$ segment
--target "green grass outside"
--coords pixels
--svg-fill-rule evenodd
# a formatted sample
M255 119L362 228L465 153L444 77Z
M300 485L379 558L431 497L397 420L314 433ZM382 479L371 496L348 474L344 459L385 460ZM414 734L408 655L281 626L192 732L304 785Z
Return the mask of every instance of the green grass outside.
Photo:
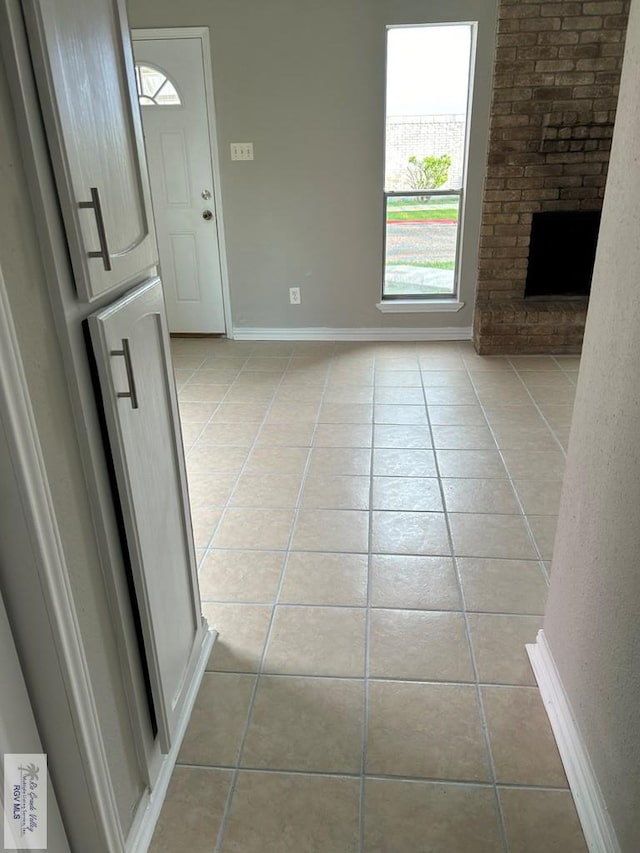
M453 220L457 221L458 215L458 208L424 209L416 208L412 210L395 210L387 208L387 221L403 221L407 220L416 221L443 220Z
M455 265L454 261L404 261L400 262L387 262L386 267L405 266L449 270L453 270Z
M425 204L423 198L416 196L391 196L387 198L387 205L391 207L402 206L400 207L413 206L421 206ZM441 205L450 206L453 198L457 198L457 196L447 195L432 195L426 203L430 205Z

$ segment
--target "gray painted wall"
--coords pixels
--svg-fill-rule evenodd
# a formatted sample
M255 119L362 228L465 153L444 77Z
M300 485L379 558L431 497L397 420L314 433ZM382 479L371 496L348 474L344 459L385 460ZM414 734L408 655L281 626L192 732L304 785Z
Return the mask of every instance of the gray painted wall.
M20 347L71 583L86 655L91 669L93 686L121 821L126 833L145 786L139 771L116 647L115 633L118 629L110 617L89 507L89 501L76 438L67 386L42 264L37 248L38 241L5 73L0 62L0 184L2 191L0 210L0 259Z
M221 168L223 206L234 326L281 327L471 326L475 284L482 187L484 178L497 0L452 0L427 3L421 0L186 0L128 0L131 27L206 26L210 28ZM385 25L441 21L479 21L463 265L462 297L468 304L457 314L382 315L374 306L380 297L382 267L385 56ZM254 162L230 162L229 142L253 141L255 154ZM289 306L288 287L301 286L302 305Z
M640 851L640 619L637 614L640 603L640 318L640 164L638 142L640 135L640 102L637 95L640 72L640 1L632 0L620 96L572 428L544 630L602 790L623 852Z

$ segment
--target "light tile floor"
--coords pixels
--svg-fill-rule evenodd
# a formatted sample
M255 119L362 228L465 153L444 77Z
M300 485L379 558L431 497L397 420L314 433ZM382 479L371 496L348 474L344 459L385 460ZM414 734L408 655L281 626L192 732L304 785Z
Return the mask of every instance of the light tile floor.
M205 616L219 632L152 845L154 853L422 853L575 853L586 850L559 757L524 650L541 626L578 363L575 357L479 358L468 343L257 343L178 339L173 342Z

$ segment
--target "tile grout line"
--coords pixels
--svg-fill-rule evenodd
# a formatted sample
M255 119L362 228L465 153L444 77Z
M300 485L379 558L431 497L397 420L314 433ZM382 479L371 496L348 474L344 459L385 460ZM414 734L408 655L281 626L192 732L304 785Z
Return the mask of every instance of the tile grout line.
M445 497L437 454L434 449L434 462L437 474L451 556L455 572L465 626L467 645L474 677L474 684L485 749L485 759L488 763L492 789L503 850L507 853L509 849L504 818L497 789L497 778L482 695L479 683L478 669L473 647L463 588L454 547L448 512L446 508ZM423 385L428 426L433 440L433 434L427 402L426 390ZM472 382L472 387L477 398L475 387ZM471 378L467 369L467 375Z
M488 427L493 437L501 462L505 469L507 477L513 491L517 503L520 508L521 515L528 535L537 555L537 561L548 586L550 581L549 575L544 562L545 562L535 537L527 514L519 494L515 485L515 479L512 475L510 469L505 460L503 449L499 446L494 430L486 413L486 409L478 393L472 377L470 376L471 381L478 400L479 405L487 422ZM555 440L558 441L553 430L547 425L553 435Z
M428 777L375 774L366 774L366 780L395 781L413 783L420 785L449 785L453 787L461 787L492 789L494 783L485 781L474 781L435 777ZM307 770L278 769L246 766L242 768L242 772L249 772L264 775L287 775L316 778L361 780L360 774L354 773L343 773ZM519 783L501 782L496 786L502 789L543 791L556 792L569 792L570 788L547 785L536 785ZM211 765L185 763L175 765L183 768L201 770L208 770L228 772L235 769L234 765L215 764Z
M366 785L367 751L369 720L369 675L371 612L371 573L372 551L373 521L373 466L375 435L376 371L376 359L374 355L372 368L373 374L371 432L371 444L369 460L368 524L365 622L364 659L363 709L362 718L361 771L359 807L359 845L360 853L365 853L365 831Z
M313 444L309 448L291 524L287 546L284 552L285 556L273 601L264 644L255 675L255 681L249 701L244 725L237 753L237 758L214 849L214 853L220 853L222 846L239 776L245 746L255 705L256 698L261 678L265 675L264 668L266 660L278 603L285 576L299 512L302 500L306 475L311 462L311 451ZM258 435L274 402L273 398L261 424ZM318 406L318 414L326 389L326 377L320 402ZM312 442L318 423L316 415L311 440ZM237 486L237 482L229 498L230 500ZM285 371L278 386L281 387ZM293 355L289 359L290 366ZM333 363L333 354L330 359Z
M249 700L236 760L218 832L214 849L214 853L220 852L223 842L228 818L230 813L238 778L243 748L247 735L259 682L260 671L266 648L263 647L262 655L255 674L254 682ZM255 442L274 403L273 397L265 413L251 448L247 454L245 462L237 476L236 481L227 501L226 507L216 528L217 529L229 506L229 502L236 488L242 472L250 456L251 451L255 445ZM275 611L275 602L271 607L269 630L273 620ZM284 572L284 563L281 570L280 583ZM278 388L283 381L284 370L280 381ZM289 356L289 363L293 357Z

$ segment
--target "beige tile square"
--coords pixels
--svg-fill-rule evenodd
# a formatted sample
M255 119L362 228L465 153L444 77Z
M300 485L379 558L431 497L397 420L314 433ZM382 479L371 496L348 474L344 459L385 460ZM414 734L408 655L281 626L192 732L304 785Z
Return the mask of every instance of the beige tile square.
M425 369L423 366L422 373L423 384L425 388L471 388L471 384L466 370L441 370Z
M233 772L203 768L174 766L168 789L149 849L149 853L173 853L184 848L192 853L210 853L214 848L224 812Z
M203 356L196 354L184 354L177 352L173 352L172 357L172 363L175 369L182 370L187 370L194 371L202 365L204 360Z
M330 551L366 553L368 549L369 512L352 510L319 510L299 510L291 546L293 550L308 551Z
M214 604L203 602L202 609L210 627L218 631L218 636L215 642L207 667L207 671L256 672L260 664L273 609L271 605L231 604Z
M248 447L252 445L258 431L258 424L250 422L242 424L210 423L204 428L200 436L200 444L210 444L218 446L223 445L230 445Z
M226 355L221 353L215 354L211 354L203 361L201 369L206 370L226 370L238 372L242 368L246 361L247 349L245 354L240 353L239 351L232 354Z
M392 405L424 405L424 396L420 382L420 375L416 373L416 387L407 387L396 385L393 381L393 377L390 378L389 383L377 383L375 393L375 399L376 403Z
M552 560L557 524L557 517L548 515L538 516L528 514L527 519L532 531L534 538L536 544L542 560Z
M464 618L461 613L373 609L370 618L369 659L369 676L375 678L383 678L459 682L472 682L474 678L466 634Z
M321 448L370 448L372 443L372 428L370 424L338 424L318 423L313 439L313 446Z
M321 405L318 417L318 423L347 423L364 424L371 423L373 416L372 404L338 403L325 402Z
M320 605L365 606L367 598L367 556L358 554L318 553L291 552L289 556L279 598L280 603L308 605Z
M553 451L557 450L557 444L552 433L545 424L541 423L524 427L520 426L497 424L493 427L497 445L503 450L542 450Z
M532 686L536 684L525 648L525 644L534 643L538 632L542 626L542 618L538 616L517 616L497 614L481 614L469 613L468 617L470 634L479 678L481 682L488 683Z
M557 748L545 710L537 688L531 687L481 687L497 781L503 783L557 787L567 787L567 782Z
M421 402L425 402L422 390L421 372L417 369L409 370L398 370L376 369L375 379L376 389L376 399L379 399L378 394L378 389L382 389L388 387L396 388L398 387L411 389L415 388L419 391Z
M494 450L436 450L440 475L445 478L451 477L470 478L507 478L507 473L498 452Z
M210 550L206 552L199 573L200 594L203 601L264 602L273 602L275 597L284 562L283 552Z
M188 476L188 491L192 508L200 506L225 506L237 481L237 474L233 473L229 474L213 474L189 471Z
M315 428L313 423L296 423L294 424L289 424L285 430L279 424L262 426L256 438L255 447L310 447Z
M189 380L189 384L195 384L224 385L229 386L235 380L239 373L239 369L232 369L228 370L222 369L219 370L215 369L203 368L190 375Z
M229 404L238 403L271 403L274 393L274 387L255 384L241 384L236 382L227 393L224 402Z
M375 447L391 448L430 449L432 446L430 430L427 424L382 424L376 423L374 429L374 436L373 443Z
M528 480L515 480L514 485L523 507L524 511L527 515L557 515L559 511L562 483L558 481Z
M195 548L206 548L217 526L223 511L222 509L208 506L193 507L191 513Z
M468 685L425 684L389 681L370 681L369 688L367 759L366 773L374 775L403 776L464 781L487 781L490 777L475 687Z
M587 853L587 847L570 791L550 791L513 788L498 788L510 853L535 853L539 850L543 850L547 853Z
M376 553L384 554L447 555L451 552L444 514L432 512L398 512L374 511L372 519L372 550Z
M205 425L205 422L182 422L181 427L182 440L183 448L187 451L192 446L200 435Z
M271 673L357 677L364 678L364 665L366 618L364 609L337 607L318 607L278 606L276 610L265 661L265 671Z
M178 394L178 398L181 403L188 402L218 402L222 400L229 391L230 386L227 384L220 385L202 384L196 384L193 382L189 382L182 387Z
M371 559L371 603L373 607L378 607L431 610L460 610L461 606L455 570L452 559L447 557L384 555L373 555Z
M509 514L520 514L521 510L510 482L506 479L456 478L442 479L442 484L446 506L449 512Z
M428 853L433 850L442 853L495 853L503 848L493 791L489 787L452 785L427 782L368 779L365 784L365 848L368 853Z
M328 474L327 475L313 474L306 478L301 506L304 510L319 509L342 509L365 510L369 509L369 500L370 482L369 477L359 477Z
M390 405L377 403L374 408L374 420L376 424L388 424L397 425L408 424L427 425L427 420L425 406L411 405Z
M316 402L302 402L296 403L280 402L273 404L265 420L266 424L281 424L285 430L289 423L311 422L312 423L316 421L320 405Z
M302 476L306 467L309 451L307 447L255 447L248 458L244 473L251 474L276 474L280 475L289 474Z
M483 514L448 513L453 541L454 553L458 556L535 560L537 555L523 518L518 516Z
M332 383L326 388L323 399L324 404L371 404L373 401L373 386L347 385L340 385Z
M218 404L214 402L194 402L180 401L179 406L180 419L182 423L197 422L201 423L209 420L218 407Z
M177 760L179 764L202 765L235 766L238 760L242 737L256 680L255 676L224 673L205 672Z
M263 420L268 408L268 404L264 402L250 403L252 402L223 402L217 408L211 419L215 422L238 423L255 422L259 422Z
M188 453L186 458L188 474L197 473L238 473L246 462L248 452L246 448L238 447L218 447L197 441Z
M267 372L282 373L289 364L289 358L276 356L250 356L247 360L244 366L243 370L260 371Z
M319 447L312 447L308 475L325 474L368 476L370 472L371 460L371 450L366 448Z
M323 396L324 390L323 386L319 385L296 385L284 384L279 386L274 396L274 402L296 403L301 402L319 404Z
M427 511L442 512L443 508L438 478L398 477L373 477L373 487L372 508L380 510L417 511Z
M428 406L441 405L461 405L470 406L477 405L478 399L473 389L464 387L426 387L425 393Z
M457 562L467 610L474 611L539 615L543 614L548 590L547 584L538 562L513 560L460 558Z
M242 507L271 508L294 508L297 504L301 488L302 478L300 474L279 475L275 474L262 474L244 473L239 478L235 489L229 501L229 506Z
M359 773L362 753L362 730L364 707L364 684L363 680L277 677L261 676L242 757L242 766L260 769L347 773Z
M428 410L429 418L432 426L486 426L486 421L480 405L458 406L434 405L429 405Z
M251 509L229 508L219 523L210 547L219 548L269 550L286 550L289 540L294 517L293 510Z
M360 781L356 779L328 777L240 772L227 826L222 853L300 853L311 850L316 853L357 853L359 846L359 815Z
M490 430L487 426L447 425L436 425L432 427L434 447L438 449L455 449L468 450L495 449L496 445Z
M507 468L512 479L517 480L523 479L561 481L564 475L565 457L561 450L527 450L504 450L503 457Z
M433 450L411 449L395 449L375 448L373 455L373 474L380 476L425 477L433 477L437 475Z

